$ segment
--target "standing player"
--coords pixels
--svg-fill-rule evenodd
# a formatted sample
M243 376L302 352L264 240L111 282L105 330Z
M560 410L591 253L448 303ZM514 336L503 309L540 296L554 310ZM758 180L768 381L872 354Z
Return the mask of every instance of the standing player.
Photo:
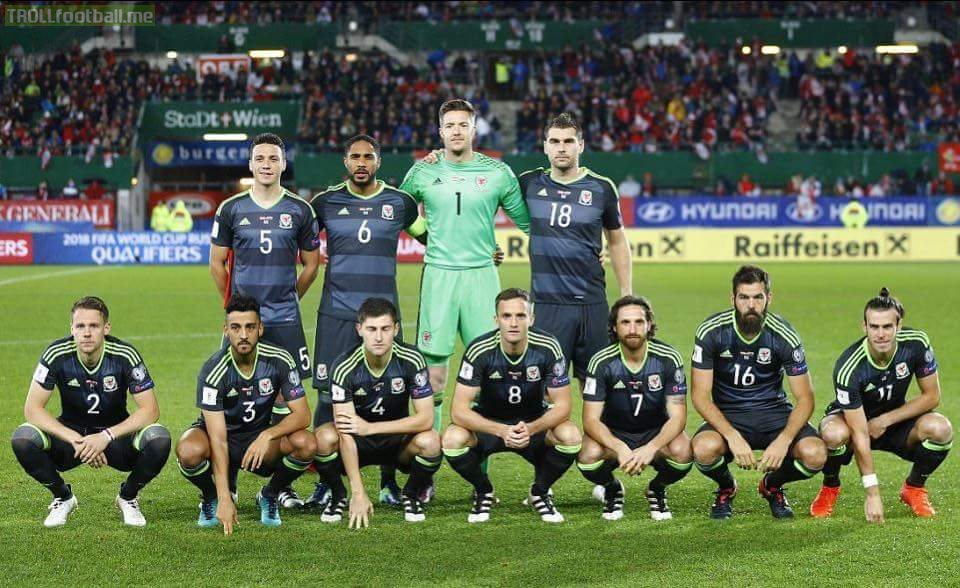
M299 302L317 276L319 264L319 237L315 214L309 204L284 188L279 181L286 165L283 142L277 135L266 133L254 138L251 147L249 167L255 179L251 188L224 201L219 207L213 224L209 265L216 286L225 303L233 292L254 297L260 304L265 339L287 351L297 361L301 380L311 375L310 360L302 325ZM285 507L299 506L304 503L288 488L280 500ZM276 419L283 418L289 411L280 397L274 409ZM304 267L298 277L296 269L298 254Z
M310 422L309 408L294 359L285 350L260 340L264 330L257 301L249 296L233 294L227 304L224 333L229 342L227 347L218 351L203 365L197 380L197 407L201 409L200 419L184 432L177 445L178 462L182 474L202 492L198 525L207 528L222 522L225 534L230 534L236 521L235 493L238 470L243 469L272 479L256 494L256 502L261 512L261 524L279 527L278 495L309 467L316 452L315 437L305 430ZM272 411L278 393L287 403L291 414L270 426Z
M694 406L706 421L691 440L697 468L719 485L710 517L724 520L732 516L732 501L738 487L726 464L733 460L742 468L758 469L766 472L759 485L759 493L768 500L774 518L786 518L794 516L781 487L786 483L812 477L822 468L826 458L825 445L807 421L812 413L814 403L813 388L799 335L783 318L768 312L772 297L769 274L756 266L742 266L733 277L732 309L712 315L701 324L696 333L692 364L692 398ZM796 401L796 408L788 402L782 387L784 372ZM764 449L759 462L754 458L753 449Z
M555 338L531 326L534 320L531 295L522 289L508 287L495 298L497 329L474 340L464 353L451 408L452 424L443 432L443 451L452 467L474 487L474 503L468 518L470 523L487 521L494 502L493 485L480 463L493 453L509 451L519 454L535 467L535 478L527 499L545 523L562 523L564 518L555 507L549 490L575 460L581 448L581 433L570 420L571 400L566 361ZM549 396L552 405L546 406L545 395Z
M945 460L952 445L953 431L948 419L934 410L939 404L941 394L936 361L928 337L924 332L900 326L905 312L899 301L882 288L878 296L869 300L864 308L863 327L865 335L845 350L837 361L834 372L835 400L828 407L820 428L829 453L825 467L823 486L811 507L811 516L829 517L840 493L840 469L855 455L866 493L864 509L868 522L883 522L884 514L871 449L888 451L914 464L900 492L900 498L919 517L931 517L936 513L930 503L925 485L926 479ZM906 402L911 376L916 377L920 395ZM852 440L852 450L846 445Z
M373 137L358 135L345 142L344 164L350 179L316 196L311 203L321 230L327 231L327 261L315 335L313 384L319 393L313 423L315 429L333 420L329 388L333 360L347 349L355 348L360 342L357 327L357 315L364 300L373 297L385 298L398 307L396 254L400 234L403 230L426 245L426 223L419 215L417 204L410 195L376 179L380 163L380 145ZM381 470L380 503L399 504L401 500L392 466L383 466ZM306 504L323 506L327 499L327 488L319 483Z
M24 470L54 495L44 527L64 526L70 513L77 505L77 499L59 473L85 463L96 469L105 465L130 473L115 499L126 525L146 526L137 498L140 490L159 474L169 455L171 440L168 430L156 422L159 416L154 383L140 355L133 347L110 335L109 311L102 299L91 296L76 301L71 310L71 336L53 342L42 355L33 377L24 408L27 421L15 430L12 437L13 451ZM55 418L45 409L55 386L60 390L61 415ZM126 390L133 396L138 408L130 416L126 408Z
M578 165L584 146L581 127L572 115L565 113L551 119L545 130L544 150L551 165L550 169L540 168L520 174L519 183L530 214L530 253L532 273L532 291L536 306L537 326L558 339L568 362L572 363L582 389L588 361L609 343L607 328L608 309L604 269L599 260L602 252L602 235L606 235L613 269L619 286L620 296L629 296L632 291L632 271L630 247L623 229L617 189L611 180Z
M691 470L693 458L689 439L684 431L686 423L686 387L682 360L675 348L654 338L657 328L651 305L644 297L626 296L615 302L609 314L608 325L610 336L616 343L597 353L589 364L584 390L583 420L585 435L577 465L585 477L599 486L604 505L602 519L617 520L623 517L624 486L612 475L617 466L627 475L637 475L650 464L658 473L650 482L646 494L653 520L664 520L673 518L666 499L666 487L682 479Z
M345 470L350 483L349 526L366 527L373 508L366 494L360 474L361 467L372 464L387 465L409 471L410 475L402 493L402 501L407 522L417 522L425 520L424 506L418 496L430 483L441 462L439 434L433 430L432 392L424 357L414 348L395 340L400 330L398 310L391 301L381 298L369 298L361 305L355 326L363 342L340 355L333 366L331 390L337 424L328 423L315 430L318 446L317 467L333 494L320 519L325 522L339 522L347 503L346 491L341 478L341 470ZM409 414L412 401L414 414Z
M430 239L427 247L421 285L418 321L417 346L424 354L428 364L435 405L435 430L440 428L442 398L447 382L449 357L454 353L457 333L465 344L489 330L488 313L500 288L499 275L490 255L496 248L494 223L497 210L501 205L522 231L529 232L529 215L514 174L506 164L473 151L476 113L469 101L457 99L445 102L439 109L440 135L444 145L443 156L437 165L419 161L407 174L400 188L424 204Z

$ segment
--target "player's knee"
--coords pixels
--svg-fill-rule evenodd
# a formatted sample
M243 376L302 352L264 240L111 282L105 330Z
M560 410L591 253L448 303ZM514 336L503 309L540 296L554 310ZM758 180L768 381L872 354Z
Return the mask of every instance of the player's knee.
M451 425L444 431L441 442L444 449L460 449L464 447L468 444L470 435L469 431L457 425Z
M846 424L840 420L834 419L823 426L820 435L823 441L828 449L836 449L847 443L850 437L850 431Z
M16 456L25 456L38 449L42 451L45 447L44 439L41 433L33 427L26 425L22 425L13 432L11 440L12 448Z
M797 444L797 453L800 460L805 467L809 469L816 470L822 469L825 464L827 457L827 451L825 443L821 439L814 437L807 437Z
M552 430L559 444L568 446L580 444L582 439L582 436L578 428L571 421L565 421Z
M291 454L298 459L303 460L310 460L317 454L317 442L314 436L305 430L300 430L289 435L288 439L292 448Z
M176 453L178 461L183 467L194 467L198 465L206 459L209 453L207 448L196 442L191 440L185 440L181 439L176 448Z
M171 436L167 428L159 424L152 424L142 430L139 440L139 446L140 452L148 449L159 454L168 455L171 447Z
M419 433L412 439L419 454L425 457L434 457L440 454L441 450L441 437L436 431L430 430Z
M316 429L315 434L317 449L317 453L323 455L328 455L338 450L339 441L339 437L333 424L328 423Z
M577 459L580 464L592 464L602 459L604 452L604 448L590 437L584 434L581 450Z
M951 441L953 437L953 430L950 421L943 415L936 413L926 414L920 419L918 426L921 439L932 441L938 443L945 443Z
M667 448L671 456L671 460L681 463L688 463L693 460L693 452L689 438L683 432L670 442Z
M691 444L694 458L698 463L705 464L714 463L725 452L726 448L721 437L717 434L712 432L697 434L693 439Z

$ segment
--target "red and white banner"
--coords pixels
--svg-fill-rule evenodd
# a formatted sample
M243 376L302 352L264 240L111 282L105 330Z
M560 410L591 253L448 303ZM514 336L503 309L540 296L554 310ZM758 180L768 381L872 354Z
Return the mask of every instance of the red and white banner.
M154 207L161 202L168 203L183 200L187 209L194 219L201 218L213 218L220 203L228 198L231 194L212 191L153 191L149 197L147 215L149 216Z
M196 63L197 81L202 82L204 76L211 73L218 74L227 74L231 79L235 79L241 67L248 73L251 69L251 58L246 54L203 54L198 56Z
M939 169L947 173L960 173L960 143L940 143L938 148L939 154Z
M28 265L33 263L33 235L30 233L0 233L0 265Z
M78 200L58 200L36 201L25 200L21 201L0 201L0 221L14 222L91 223L97 228L113 228L115 224L115 203L110 200L82 201Z

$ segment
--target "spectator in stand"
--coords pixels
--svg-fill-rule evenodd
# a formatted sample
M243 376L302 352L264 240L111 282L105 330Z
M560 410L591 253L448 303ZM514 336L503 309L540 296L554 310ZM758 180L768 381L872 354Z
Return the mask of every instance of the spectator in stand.
M931 185L933 178L928 162L924 161L921 167L917 169L914 175L915 193L918 196L925 197L931 195Z
M874 183L868 188L868 197L883 197L892 195L893 192L891 178L888 174L884 174L879 181Z
M104 198L105 192L99 181L99 180L94 179L88 186L84 192L84 198L88 200L99 200Z
M0 184L0 200L6 200L8 197L8 192L6 186L4 186L1 182Z
M802 182L799 194L797 196L797 216L803 219L813 219L816 211L815 203L822 193L822 185L815 176L811 176Z
M932 183L931 188L932 195L941 196L947 196L956 194L954 183L952 175L941 170Z
M52 199L51 193L48 184L46 180L42 180L38 186L37 193L37 199L43 201Z
M643 174L643 183L641 189L641 195L644 197L653 197L658 195L658 191L652 173L648 171Z
M755 197L760 195L760 187L751 180L749 174L744 173L737 185L737 194L740 196Z
M641 193L641 186L631 174L627 174L623 181L618 185L618 192L621 197L634 198L638 197Z
M65 186L62 191L62 199L80 199L80 193L73 178L70 178Z

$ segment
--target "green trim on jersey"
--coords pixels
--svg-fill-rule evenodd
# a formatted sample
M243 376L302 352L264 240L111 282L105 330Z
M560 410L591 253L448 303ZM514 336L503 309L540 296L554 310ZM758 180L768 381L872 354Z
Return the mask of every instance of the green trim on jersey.
M547 174L551 181L564 185L568 185L581 180L587 176L590 172L585 166L581 166L577 176L569 180L561 180L552 176L552 168L548 168L544 171Z
M711 331L734 320L734 309L730 309L704 321L698 328L696 332L696 337L702 339Z
M259 342L255 347L255 354L250 373L247 376L239 367L234 356L232 346L226 351L234 368L241 377L245 380L249 380L253 378L255 374L257 364L259 357L261 344Z
M71 340L52 347L46 350L42 356L42 360L48 364L49 364L60 356L72 353L77 350L75 342L72 338Z
M262 343L258 343L258 352L262 352L264 356L278 358L284 361L290 369L295 369L297 366L296 362L290 354L285 349L269 344L260 342Z
M332 376L331 381L340 385L346 375L356 367L361 361L365 361L363 357L364 353L362 344L350 355L338 365Z
M564 358L564 356L561 348L555 339L530 331L528 335L529 340L535 344L552 350L557 358Z
M407 362L412 363L417 371L423 370L427 367L424 359L421 354L413 350L408 349L395 343L394 342L393 349L399 359L409 361Z
M793 347L797 347L801 345L801 340L798 333L781 318L771 313L768 313L765 323L769 328L782 337Z
M602 349L593 356L588 364L588 368L587 369L588 373L595 375L600 363L609 358L616 357L620 352L619 344L614 344Z
M370 364L365 349L362 355L363 359L363 363L365 368L373 378L377 379L381 378L389 366L390 361L393 359L394 353L394 348L392 345L389 351L388 349L388 357L382 368L377 372Z
M92 375L99 371L101 367L104 358L107 352L106 343L102 348L100 357L95 367L91 369L86 366L81 357L80 352L79 345L76 349L76 354L78 361L87 374Z
M105 351L115 355L121 356L128 360L131 366L135 366L142 362L142 359L133 347L123 344L107 341L105 344Z
M839 384L844 387L848 386L851 375L867 353L867 348L862 345L855 350L847 359L838 371L837 374L837 379ZM865 338L863 342L867 342Z
M635 375L641 373L647 360L649 349L649 345L648 343L644 345L644 349L643 356L638 368L634 370L630 366L629 362L623 351L622 345L618 343L618 347L621 361L624 367L630 374Z
M866 358L870 365L879 370L887 370L893 362L899 345L897 340L895 340L895 345L889 359L886 364L881 366L878 362L875 361L870 351L868 340L865 336L862 344Z
M918 340L922 342L925 347L930 347L930 339L924 331L913 329L903 329L897 332L896 337L898 341Z
M228 370L231 358L227 356L232 355L232 350L227 350L227 352L218 362L215 367L211 370L206 379L206 382L214 387L219 385L219 383Z
M359 194L353 191L350 185L350 182L348 181L343 184L349 194L355 197L359 198L363 200L368 200L377 196L384 191L387 186L386 182L382 180L374 180L377 182L378 188L374 193L369 195L365 195Z
M617 187L613 180L606 176L599 174L588 168L584 167L586 174L599 180L604 181L609 184L616 199L619 201L619 192Z
M682 369L683 365L682 357L678 351L668 345L648 340L648 346L651 352L657 355L671 359L675 364L677 368Z
M767 326L767 320L765 319L757 333L752 339L747 339L740 331L737 322L734 317L733 324L734 331L739 340L745 344L749 345L754 343L760 338L763 333L764 326Z
M474 361L478 355L499 345L499 332L497 331L489 336L485 339L474 342L468 349L465 355L468 361Z

